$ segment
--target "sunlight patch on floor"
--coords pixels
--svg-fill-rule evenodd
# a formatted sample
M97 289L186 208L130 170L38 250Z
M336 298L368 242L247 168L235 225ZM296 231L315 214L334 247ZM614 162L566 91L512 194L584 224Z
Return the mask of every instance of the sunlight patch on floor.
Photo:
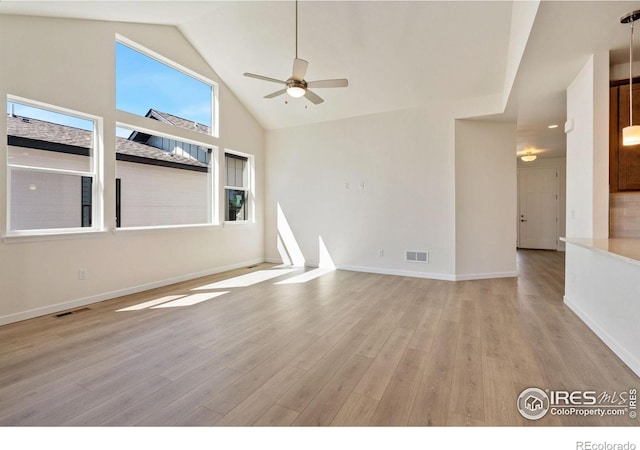
M184 297L178 299L170 302L161 304L157 306L152 307L151 309L180 307L191 306L215 298L228 293L228 290L223 292L207 293L194 294Z
M268 280L288 274L292 272L300 270L299 268L291 268L289 269L284 269L262 270L243 275L209 284L192 289L193 291L201 290L224 289L250 286Z
M171 295L167 296L142 303L128 307L117 310L116 312L135 311L150 308L154 306L184 297L186 295Z
M322 268L317 268L281 281L274 283L276 285L281 285L296 284L305 283L312 280L320 277L326 274L334 271L336 269Z

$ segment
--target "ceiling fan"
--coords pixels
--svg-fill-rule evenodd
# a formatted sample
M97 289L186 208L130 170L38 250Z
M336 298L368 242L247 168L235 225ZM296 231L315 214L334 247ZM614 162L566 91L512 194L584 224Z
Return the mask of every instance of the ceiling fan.
M296 0L296 29L295 52L292 74L286 81L260 75L249 73L244 73L244 76L280 84L285 85L285 88L264 96L264 98L273 98L286 93L292 97L298 98L303 96L316 105L325 101L320 97L308 88L327 88L348 87L348 79L332 79L312 81L307 82L304 78L308 67L308 62L298 58L298 1Z

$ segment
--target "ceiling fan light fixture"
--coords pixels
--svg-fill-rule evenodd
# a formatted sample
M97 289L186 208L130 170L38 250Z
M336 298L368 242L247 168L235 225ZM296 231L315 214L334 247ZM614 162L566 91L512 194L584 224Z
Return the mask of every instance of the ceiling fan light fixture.
M312 81L308 83L305 79L308 65L308 61L298 58L298 1L296 0L295 4L296 10L295 19L296 23L295 42L295 57L293 65L292 76L285 81L261 75L245 72L244 76L287 86L264 96L265 99L271 99L287 93L291 98L299 98L304 97L309 101L315 105L325 102L322 98L312 91L307 89L308 87L315 88L333 88L348 87L349 84L347 79L329 79Z
M295 98L299 98L305 95L305 91L306 92L304 88L299 86L291 86L287 88L287 94L292 97Z

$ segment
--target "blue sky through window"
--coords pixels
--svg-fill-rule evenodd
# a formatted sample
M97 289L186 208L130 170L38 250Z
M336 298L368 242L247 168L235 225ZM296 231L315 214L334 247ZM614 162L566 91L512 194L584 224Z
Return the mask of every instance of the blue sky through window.
M167 113L212 127L212 86L141 53L117 41L115 48L116 52L116 108L124 111L143 116L151 109ZM16 102L8 101L6 111L21 116L28 117L88 130L93 130L93 122L64 114L25 105ZM127 137L129 132L119 128L116 132L118 136Z
M124 111L143 116L151 109L167 113L212 127L212 87L207 84L141 53L117 41L116 46L116 108Z
M7 113L14 113L16 116L32 118L49 122L69 126L86 130L93 131L94 127L94 121L83 119L65 114L59 113L44 109L25 105L17 102L7 101Z

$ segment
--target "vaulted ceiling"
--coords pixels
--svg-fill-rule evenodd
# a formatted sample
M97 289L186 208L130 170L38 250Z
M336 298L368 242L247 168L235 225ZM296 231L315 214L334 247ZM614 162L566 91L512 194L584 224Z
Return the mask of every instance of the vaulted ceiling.
M263 96L279 89L278 85L243 77L243 72L253 72L285 80L290 76L295 55L295 2L225 3L213 13L182 25L181 29L208 61L216 62L214 69L266 128L277 128L418 106L426 103L492 94L501 92L505 69L511 10L510 2L302 2L299 6L299 57L310 62L306 80L347 77L351 85L345 89L318 89L314 91L326 100L321 105L312 107L306 99L290 100L285 104L285 96L266 101Z
M276 84L244 77L243 72L253 72L280 79L290 77L295 51L295 4L291 1L246 1L224 2L213 1L69 2L31 2L1 1L0 13L168 24L177 26L228 86L266 129L280 128L443 102L453 102L465 98L501 95L507 82L513 3L508 1L446 1L387 1L300 1L298 56L310 62L306 79L349 78L349 88L315 90L326 101L317 107L303 99L293 99L283 96L270 100L262 97L280 88ZM564 152L565 90L592 52L612 50L612 63L625 62L629 28L619 24L619 17L639 6L637 2L553 2L540 3L504 115L492 119L518 121L518 148L534 146L548 150L546 155L559 156ZM555 123L560 126L552 131L546 127Z

